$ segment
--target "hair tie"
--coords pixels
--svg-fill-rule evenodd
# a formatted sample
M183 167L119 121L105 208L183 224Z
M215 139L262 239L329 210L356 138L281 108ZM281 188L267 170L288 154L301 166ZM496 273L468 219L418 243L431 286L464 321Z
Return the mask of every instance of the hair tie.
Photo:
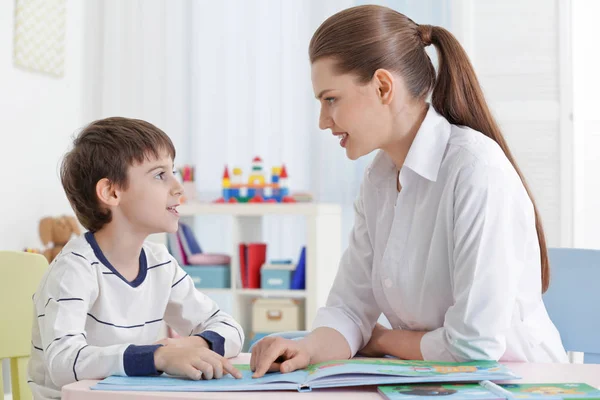
M417 30L419 36L424 46L426 47L432 44L432 36L433 26L431 25L418 25Z

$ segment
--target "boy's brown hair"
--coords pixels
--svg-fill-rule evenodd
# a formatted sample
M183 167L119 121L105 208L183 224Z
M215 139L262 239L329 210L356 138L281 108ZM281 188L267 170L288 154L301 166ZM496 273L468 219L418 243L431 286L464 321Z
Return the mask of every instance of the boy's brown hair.
M111 211L102 206L96 194L96 185L101 179L106 178L114 185L122 189L126 189L128 185L128 170L130 166L141 163L148 159L159 158L166 152L174 159L176 152L171 140L164 132L152 124L142 120L119 117L112 117L92 122L84 128L74 140L72 149L64 157L60 170L62 184L68 199L77 217L82 225L91 232L97 231L112 220Z

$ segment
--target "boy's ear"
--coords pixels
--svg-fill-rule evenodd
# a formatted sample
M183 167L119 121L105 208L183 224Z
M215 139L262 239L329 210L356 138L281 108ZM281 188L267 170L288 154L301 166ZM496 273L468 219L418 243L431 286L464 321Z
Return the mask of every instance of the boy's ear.
M117 206L120 200L117 189L113 183L107 178L103 178L97 182L96 187L96 194L99 200L103 205L108 206Z

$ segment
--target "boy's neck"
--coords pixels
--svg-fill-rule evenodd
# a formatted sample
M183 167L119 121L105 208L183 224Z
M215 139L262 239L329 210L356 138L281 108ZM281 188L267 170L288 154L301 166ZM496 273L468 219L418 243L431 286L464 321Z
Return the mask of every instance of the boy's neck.
M103 254L118 272L136 270L139 268L139 259L143 243L147 236L138 232L134 232L123 226L118 226L113 221L94 233L95 238Z

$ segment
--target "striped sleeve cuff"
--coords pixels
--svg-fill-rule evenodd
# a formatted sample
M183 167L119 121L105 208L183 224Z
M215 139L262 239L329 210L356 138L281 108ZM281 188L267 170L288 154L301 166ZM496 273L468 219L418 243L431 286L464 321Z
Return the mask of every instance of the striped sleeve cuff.
M123 357L123 362L125 374L128 376L141 376L156 375L160 373L156 369L154 359L154 352L162 345L145 345L139 346L135 345L131 345L126 348Z
M208 330L194 336L202 337L205 341L206 340L208 344L210 349L219 355L224 356L225 352L224 344L226 340L222 336L217 333L213 331Z
M351 356L354 356L361 348L363 341L363 335L359 326L354 321L354 320L341 310L333 307L325 307L319 309L315 318L312 328L313 330L319 327L326 327L334 329L344 336L351 350ZM370 339L370 336L365 339Z

